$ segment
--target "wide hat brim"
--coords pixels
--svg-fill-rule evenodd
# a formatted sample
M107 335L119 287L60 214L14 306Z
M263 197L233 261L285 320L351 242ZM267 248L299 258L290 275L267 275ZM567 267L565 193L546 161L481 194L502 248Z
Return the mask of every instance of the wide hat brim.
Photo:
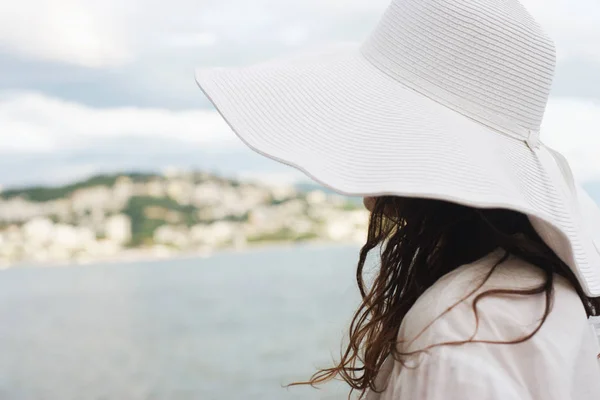
M344 44L308 54L281 59L245 68L201 69L196 72L197 83L241 140L258 153L301 170L311 178L339 193L354 196L392 195L439 199L480 208L506 208L527 214L540 235L573 270L589 296L600 297L600 257L594 243L594 233L588 225L590 218L583 215L578 196L553 152L544 146L534 150L523 141L503 134L439 103L397 81L372 65L359 51L359 45ZM586 198L586 213L600 215L597 207Z

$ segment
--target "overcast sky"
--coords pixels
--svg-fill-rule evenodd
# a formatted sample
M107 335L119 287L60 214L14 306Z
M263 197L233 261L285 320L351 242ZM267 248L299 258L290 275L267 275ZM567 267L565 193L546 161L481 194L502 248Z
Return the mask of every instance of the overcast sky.
M247 173L279 179L301 176L289 169L255 155L241 145L199 91L194 81L194 68L201 66L224 66L245 64L333 41L358 41L363 39L376 23L390 0L21 0L0 2L0 184L12 186L34 183L61 182L102 171L129 169L159 169L169 165L204 168L229 174ZM522 0L557 43L559 60L556 80L543 127L544 141L562 151L570 160L577 176L583 181L600 181L600 23L600 0Z

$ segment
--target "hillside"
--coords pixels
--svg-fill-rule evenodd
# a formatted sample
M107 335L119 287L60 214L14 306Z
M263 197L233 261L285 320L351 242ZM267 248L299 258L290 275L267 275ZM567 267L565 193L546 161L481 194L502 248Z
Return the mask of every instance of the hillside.
M7 265L23 262L75 261L101 259L134 250L154 253L203 252L232 247L238 248L265 242L288 242L314 240L341 241L361 241L364 234L368 215L358 202L322 190L316 187L273 186L239 181L199 172L163 175L135 173L97 176L67 185L56 187L38 187L11 189L0 194L0 264Z

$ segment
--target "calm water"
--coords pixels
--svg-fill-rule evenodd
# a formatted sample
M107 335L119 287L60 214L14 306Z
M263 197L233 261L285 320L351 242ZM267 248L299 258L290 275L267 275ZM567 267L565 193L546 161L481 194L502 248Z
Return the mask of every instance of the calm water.
M347 399L347 390L340 384L333 384L320 391L308 388L283 389L282 384L309 377L315 366L328 366L332 355L337 355L344 330L358 301L353 279L358 249L353 247L308 247L302 248L254 251L244 254L223 254L210 258L57 269L29 268L0 271L0 399L18 400L257 399Z

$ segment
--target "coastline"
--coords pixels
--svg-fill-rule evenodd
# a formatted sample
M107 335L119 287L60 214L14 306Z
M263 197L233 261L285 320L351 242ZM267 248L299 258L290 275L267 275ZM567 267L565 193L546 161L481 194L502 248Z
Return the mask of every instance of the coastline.
M98 267L117 264L149 263L158 261L179 260L203 258L206 259L225 254L242 254L255 252L306 247L317 249L327 247L331 247L360 246L361 244L355 241L342 241L313 240L302 242L287 242L267 241L254 244L237 247L228 247L209 250L181 251L163 251L155 249L133 249L124 251L116 255L105 257L99 257L92 259L71 260L63 261L37 261L21 262L6 266L0 266L0 272L17 269L28 268L59 268Z
M0 270L31 267L50 268L136 262L183 258L204 258L223 253L255 251L266 248L344 244L363 239L369 217L368 212L350 199L324 192L318 186L299 189L292 185L281 186L239 181L199 172L183 172L176 174L149 174L123 173L95 176L88 179L57 187L31 187L0 192L0 241Z

